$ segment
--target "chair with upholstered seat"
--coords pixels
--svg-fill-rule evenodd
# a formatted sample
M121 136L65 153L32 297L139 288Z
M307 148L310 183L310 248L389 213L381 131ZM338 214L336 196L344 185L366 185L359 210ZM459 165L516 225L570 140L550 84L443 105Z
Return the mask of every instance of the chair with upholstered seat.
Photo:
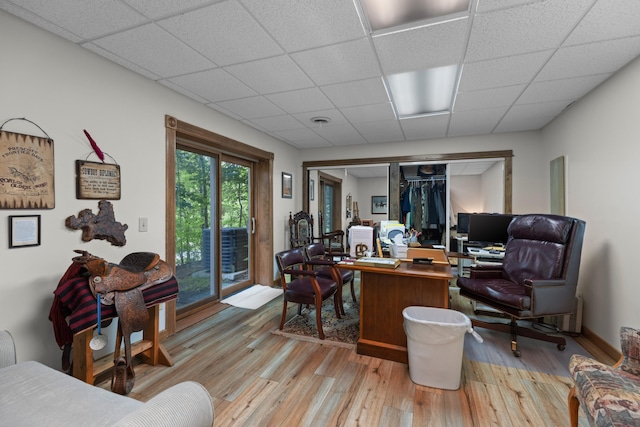
M323 301L333 296L335 313L340 319L338 284L335 279L322 277L316 272L307 268L306 261L302 247L277 253L275 256L280 274L284 296L282 316L279 329L283 330L287 312L287 302L299 303L297 314L301 314L302 305L315 305L317 329L321 340L325 337L322 327L321 310Z
M307 261L307 265L312 267L318 274L318 276L330 279L337 279L338 284L339 306L342 314L345 314L342 295L342 288L345 283L350 283L351 293L354 304L356 301L354 282L354 274L353 270L343 269L337 267L337 261L333 258L337 255L343 258L349 255L346 253L336 253L326 252L325 247L322 243L315 243L306 247L305 250Z
M460 289L460 295L486 305L510 317L511 323L491 323L475 319L471 322L476 326L511 333L511 348L514 355L519 358L520 353L517 347L517 335L556 343L559 350L564 350L567 342L563 336L546 334L540 331L519 326L517 321L525 319L536 321L544 317L571 314L574 310L577 283L585 225L584 221L573 218L555 215L530 214L517 216L513 219L508 227L508 240L502 266L487 266L479 265L472 268L470 278L458 278L457 284Z

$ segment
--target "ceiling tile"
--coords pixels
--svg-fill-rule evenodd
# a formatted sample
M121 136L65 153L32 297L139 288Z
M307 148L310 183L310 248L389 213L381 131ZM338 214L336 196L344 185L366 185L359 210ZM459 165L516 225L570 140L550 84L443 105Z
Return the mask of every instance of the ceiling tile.
M507 111L507 107L502 108L487 108L480 110L468 111L453 113L451 119L447 136L453 136L476 135L490 134Z
M539 129L551 121L558 113L568 106L572 101L562 101L522 105L517 105L511 108L496 128L496 132L509 132L521 130L535 130Z
M258 95L256 92L220 68L196 73L190 74L168 79L173 83L186 89L208 100L208 102L216 102L253 96Z
M387 102L389 98L385 89L382 78L372 78L370 79L362 80L323 86L320 88L334 104L338 108L354 106Z
M292 52L341 42L363 37L365 34L356 10L351 1L337 0L242 0L242 2L256 19L265 27L288 52Z
M351 124L338 124L336 125L324 126L314 129L320 136L334 145L341 146L361 144L365 144L367 142L356 130Z
M475 61L508 56L554 48L560 45L580 19L586 12L593 1L577 0L546 0L548 1L527 4L484 14L477 14L474 19L466 57L465 61Z
M44 1L40 0L23 0L18 2L20 7L37 15L44 18L49 22L74 34L86 40L141 24L148 21L144 16L136 12L120 1L106 0L94 0L90 1L70 0Z
M312 87L313 83L288 56L278 56L278 57L263 59L247 63L225 67L225 70L257 91L262 94L269 94L273 93Z
M440 115L400 120L400 125L407 140L413 140L445 137L450 117L450 114L440 114Z
M158 80L158 84L159 83L177 92L203 104L206 104L210 101L196 94L195 94L189 90L176 84L171 81L162 79L164 80Z
M222 66L283 54L282 50L262 27L235 1L226 1L160 21L158 24L215 63ZM225 39L233 40L233 43L220 43L216 41Z
M311 144L320 144L320 146L330 146L331 144L327 141L322 138L316 133L312 130L308 128L302 128L296 129L277 131L273 132L276 136L286 139L288 141L300 143L303 146L307 147Z
M518 6L527 3L531 3L533 0L482 0L478 2L477 9L478 12L482 13L499 9ZM545 1L543 0L536 0L539 1Z
M145 69L141 67L137 64L123 58L99 46L98 46L91 42L80 45L83 47L113 62L131 70L143 76L153 80L157 80L162 77Z
M244 118L249 119L264 117L276 116L285 114L285 112L268 100L261 96L218 102L217 105L238 115Z
M354 123L353 125L358 132L371 143L395 142L404 140L404 136L397 120L387 120L385 121L370 121L359 123Z
M284 115L280 116L268 117L252 119L251 121L257 125L267 130L267 131L274 132L287 130L300 129L305 127L300 121L296 120L293 116L289 115Z
M380 76L377 60L367 39L363 38L359 40L300 52L291 55L296 62L311 78L318 85L326 85Z
M234 119L239 120L245 122L241 117L221 107L211 103L212 104L207 104L207 106L228 116Z
M532 80L552 55L553 51L549 50L547 51L539 52L485 61L465 64L464 65L459 87L459 91L464 92L482 89L516 85L526 83Z
M0 9L10 13L45 30L76 43L82 42L83 37L57 25L48 20L20 7L13 4L6 0L0 0Z
M574 100L581 97L596 87L610 75L608 74L580 77L572 79L565 79L548 81L532 83L523 93L516 104L523 104L547 102L562 100Z
M333 108L333 104L329 100L318 88L308 88L299 90L277 93L265 96L265 97L288 113L292 114L295 113L305 112L321 110Z
M612 73L619 69L640 54L640 37L634 37L569 47L558 49L535 79L537 81L601 74Z
M565 45L579 44L592 42L601 40L640 35L640 26L639 22L640 12L640 2L637 0L599 0L595 4L567 39Z
M302 123L310 127L315 128L319 126L311 122L311 119L315 117L324 117L330 119L330 123L328 125L346 124L348 122L338 109L332 109L328 110L321 110L313 112L305 112L292 115Z
M396 117L394 113L393 108L390 102L379 104L375 104L352 107L346 107L341 110L342 114L353 124L358 123L374 121L386 121L395 120Z
M122 0L150 19L156 19L177 13L178 12L186 11L208 4L212 3L212 0L182 0L178 1L172 0Z
M151 72L164 78L203 70L214 66L211 62L153 23L146 25L95 40L93 43L106 50Z
M453 111L458 112L482 109L508 106L512 105L525 89L527 85L516 85L498 88L494 88L467 92L461 92L457 94Z
M389 74L426 69L456 64L463 58L466 43L468 18L424 27L409 31L399 32L372 38L384 72Z

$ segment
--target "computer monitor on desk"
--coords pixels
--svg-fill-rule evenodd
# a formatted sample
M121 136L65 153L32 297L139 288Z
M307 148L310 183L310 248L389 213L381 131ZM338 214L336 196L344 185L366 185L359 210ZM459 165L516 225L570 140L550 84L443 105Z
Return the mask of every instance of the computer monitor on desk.
M507 229L515 215L507 214L470 214L469 221L468 240L470 243L474 242L483 246L502 246L506 245L508 238L508 234Z

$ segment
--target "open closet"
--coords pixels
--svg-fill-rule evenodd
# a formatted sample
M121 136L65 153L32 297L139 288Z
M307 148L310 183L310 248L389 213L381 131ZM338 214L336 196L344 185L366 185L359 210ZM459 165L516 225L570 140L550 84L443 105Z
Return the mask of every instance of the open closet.
M400 165L400 222L405 224L407 230L414 230L417 241L422 244L446 244L446 231L448 224L448 189L446 164L425 164L421 165Z

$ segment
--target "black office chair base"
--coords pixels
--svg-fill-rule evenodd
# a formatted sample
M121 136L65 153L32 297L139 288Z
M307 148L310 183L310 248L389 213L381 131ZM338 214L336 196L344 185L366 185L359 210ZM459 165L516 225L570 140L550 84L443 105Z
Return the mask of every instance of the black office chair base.
M516 318L511 318L511 323L500 323L486 322L472 318L472 326L493 330L501 332L506 332L511 334L511 348L512 352L515 357L520 357L521 353L517 346L517 337L520 336L544 341L554 343L557 345L558 350L563 351L566 347L566 339L561 336L545 334L545 333L528 328L518 326Z

